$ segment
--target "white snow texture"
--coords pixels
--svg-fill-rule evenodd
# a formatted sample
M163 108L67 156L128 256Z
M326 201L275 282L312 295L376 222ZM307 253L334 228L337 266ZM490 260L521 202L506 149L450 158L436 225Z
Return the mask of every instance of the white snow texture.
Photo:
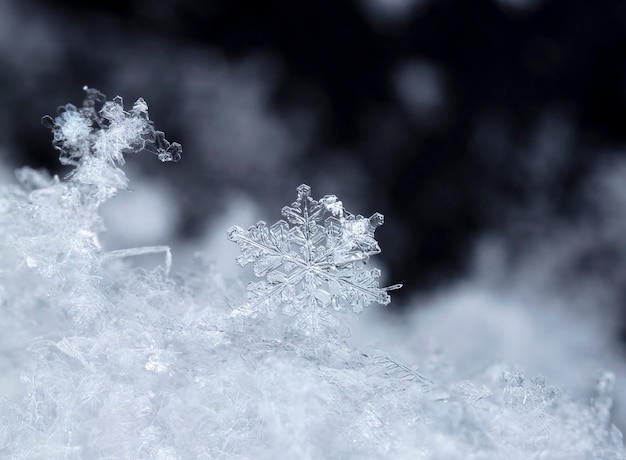
M63 161L76 167L67 181L27 168L17 171L19 184L0 187L0 359L0 387L8 396L0 400L0 457L11 459L444 459L626 459L621 432L610 423L615 379L611 372L598 373L595 396L590 403L573 400L540 377L528 378L519 370L498 362L476 370L471 381L457 377L456 364L427 354L413 357L419 368L380 351L359 350L348 345L343 313L358 311L371 302L389 303L388 288L377 287L378 270L364 268L369 256L380 251L373 232L383 219L378 213L368 219L348 213L334 195L315 201L306 186L299 187L297 201L282 210L286 220L269 227L260 223L246 231L234 226L228 236L242 247L241 265L252 263L261 281L249 287L247 300L239 282L225 280L216 269L199 259L193 268L168 276L169 261L152 272L132 267L124 257L168 248L151 247L107 252L97 237L104 227L97 208L128 182L120 167L124 153L148 148L164 160L178 160L181 146L168 143L147 119L147 107L141 99L126 113L119 97L107 103L99 92L89 90L82 110L68 104L56 119L46 118ZM343 320L316 322L314 316Z

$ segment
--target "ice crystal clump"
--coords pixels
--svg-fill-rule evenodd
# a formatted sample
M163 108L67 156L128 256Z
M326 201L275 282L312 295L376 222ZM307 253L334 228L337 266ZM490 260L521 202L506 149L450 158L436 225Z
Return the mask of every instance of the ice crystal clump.
M53 145L61 152L60 163L78 166L92 158L99 158L106 163L124 165L123 153L131 151L149 150L156 154L161 161L180 161L182 147L177 143L170 143L166 140L162 131L156 131L148 116L148 106L142 97L137 100L129 112L124 109L122 97L117 96L111 101L106 101L106 96L99 91L85 86L87 96L81 108L69 103L58 108L58 117L44 116L41 121L54 132Z
M118 95L111 101L106 101L106 96L97 90L84 86L87 96L81 108L69 103L59 108L57 117L46 116L42 118L42 123L53 131L53 144L61 153L59 160L63 164L76 166L70 175L72 181L93 186L93 192L99 204L114 194L116 190L127 188L127 178L118 166L124 165L124 153L147 150L156 154L161 161L179 161L182 150L180 144L167 142L162 131L156 131L148 116L148 106L142 98L137 99L130 111L124 110L123 99Z
M100 269L105 262L122 257L155 252L165 253L165 269L169 269L170 262L169 247L157 246L106 251L102 248L98 236L105 228L98 210L105 201L127 187L127 178L119 166L124 163L124 154L144 149L154 152L163 160L178 160L182 149L179 144L165 141L163 133L155 130L148 116L146 103L140 98L129 112L125 111L120 96L107 102L104 95L97 90L84 87L87 96L80 109L70 103L60 107L56 118L46 116L41 120L53 133L53 144L60 152L60 163L75 166L66 182L46 172L25 167L15 172L19 185L5 188L0 204L0 273L4 270L22 272L21 280L30 278L35 271L52 282L44 288L51 297L56 289L66 294L59 307L84 326L92 324L106 305L106 301L84 302L87 292L97 292L97 280L101 278ZM32 284L43 285L33 280Z
M312 198L310 186L299 185L297 200L289 206L283 207L282 212L287 221L281 220L269 227L263 220L246 230L234 225L228 232L228 239L240 245L242 255L236 260L242 267L253 262L255 275L266 279L248 285L249 298L247 303L237 311L243 314L262 312L272 315L281 304L283 313L290 316L299 315L299 322L316 328L327 320L327 311L330 306L337 311L347 306L357 313L373 301L385 305L391 301L388 291L401 287L401 285L380 288L377 279L381 274L380 270L364 268L370 256L380 252L380 248L374 237L375 228L383 224L383 215L376 213L369 218L349 213L335 195L328 195L317 201Z

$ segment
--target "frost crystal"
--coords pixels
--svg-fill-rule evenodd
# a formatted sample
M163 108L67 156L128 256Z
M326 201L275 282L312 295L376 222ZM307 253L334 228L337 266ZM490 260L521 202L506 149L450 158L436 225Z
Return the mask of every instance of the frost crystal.
M388 291L398 289L401 285L380 288L377 279L381 274L380 270L364 268L370 256L380 252L380 248L374 237L375 228L383 224L383 215L376 213L369 218L349 213L335 195L328 195L317 201L310 196L311 188L304 184L298 187L297 201L282 209L282 214L287 220L281 220L269 227L263 220L246 230L234 225L228 232L228 239L239 244L242 254L236 261L243 267L253 262L255 276L266 279L248 284L248 303L236 311L247 316L263 311L271 316L281 304L283 313L289 316L299 316L299 321L315 328L322 322L326 322L328 306L340 311L344 306L350 306L356 314L373 301L385 305L391 301Z
M167 142L163 131L155 131L152 121L149 120L147 103L140 97L129 111L124 110L122 97L118 96L107 102L105 95L95 89L84 86L87 95L81 108L68 104L58 107L58 117L44 116L41 123L52 130L54 138L53 145L61 152L60 163L77 167L70 175L72 180L79 183L95 185L101 189L107 188L109 197L115 190L125 188L127 181L125 175L117 166L124 164L124 153L146 150L153 152L162 161L179 161L183 149L180 144Z
M64 164L79 166L80 161L92 156L101 158L107 162L121 164L125 163L122 152L148 150L156 154L161 161L177 161L181 158L182 147L177 143L170 143L166 140L162 131L155 131L153 125L148 116L148 107L143 98L139 98L134 104L130 112L124 110L122 97L117 96L111 101L106 101L105 95L95 89L84 86L87 96L81 109L71 104L59 107L57 117L44 116L41 121L54 132L54 146L61 151L60 161Z
M151 253L164 253L166 273L172 263L169 248L165 246L155 246L105 251L99 241L98 234L104 230L104 223L98 212L100 206L119 191L126 188L128 179L120 167L124 162L124 154L145 149L151 151L164 161L180 159L181 144L167 142L162 132L156 131L148 116L146 103L140 98L129 111L125 111L121 96L109 101L98 90L85 88L87 95L80 109L70 103L60 107L56 119L46 115L41 121L53 132L53 145L59 150L61 163L75 167L65 182L44 172L24 167L16 172L19 187L12 189L8 196L19 204L8 206L0 214L0 251L4 264L13 265L20 269L35 270L45 277L57 280L64 289L73 289L72 293L84 292L94 279L98 279L101 265L111 260ZM84 304L77 293L74 298L77 314L81 315L94 307L94 303ZM7 228L19 229L7 234ZM0 263L0 277L4 267ZM11 263L10 255L16 257Z

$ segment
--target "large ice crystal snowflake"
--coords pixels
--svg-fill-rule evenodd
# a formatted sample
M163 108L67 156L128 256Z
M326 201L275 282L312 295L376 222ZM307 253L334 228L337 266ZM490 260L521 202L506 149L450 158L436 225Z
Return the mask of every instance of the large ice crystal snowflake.
M379 269L365 269L369 257L380 252L380 248L374 237L375 229L383 224L383 215L376 213L369 218L349 213L335 195L328 195L317 201L312 198L310 186L299 185L297 200L282 209L282 215L286 218L269 227L263 220L246 230L234 225L228 232L228 239L240 245L242 254L236 261L243 267L250 263L254 264L255 276L266 279L248 284L248 302L236 311L249 316L261 311L271 316L281 304L283 313L290 316L298 315L300 320L314 327L324 323L329 306L339 311L346 306L351 307L356 314L373 301L385 305L391 301L388 291L398 289L401 285L380 288L377 279L381 274Z

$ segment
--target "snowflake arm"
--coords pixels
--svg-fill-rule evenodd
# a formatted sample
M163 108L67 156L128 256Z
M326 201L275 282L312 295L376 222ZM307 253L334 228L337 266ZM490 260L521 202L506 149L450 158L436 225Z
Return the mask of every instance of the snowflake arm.
M286 218L269 227L263 220L246 230L234 225L228 232L228 239L240 245L241 255L236 261L243 267L253 263L255 276L264 279L248 284L248 302L237 312L250 315L260 312L272 315L281 304L283 313L292 316L298 315L305 322L318 324L330 306L337 311L349 306L357 313L373 301L386 306L391 300L388 291L402 287L398 285L380 288L378 282L381 272L377 269L365 269L369 256L380 253L380 248L374 237L374 232L383 222L383 216L377 213L369 218L349 213L335 195L328 195L319 200L312 199L310 187L303 184L298 189L297 201L282 209L282 215Z

